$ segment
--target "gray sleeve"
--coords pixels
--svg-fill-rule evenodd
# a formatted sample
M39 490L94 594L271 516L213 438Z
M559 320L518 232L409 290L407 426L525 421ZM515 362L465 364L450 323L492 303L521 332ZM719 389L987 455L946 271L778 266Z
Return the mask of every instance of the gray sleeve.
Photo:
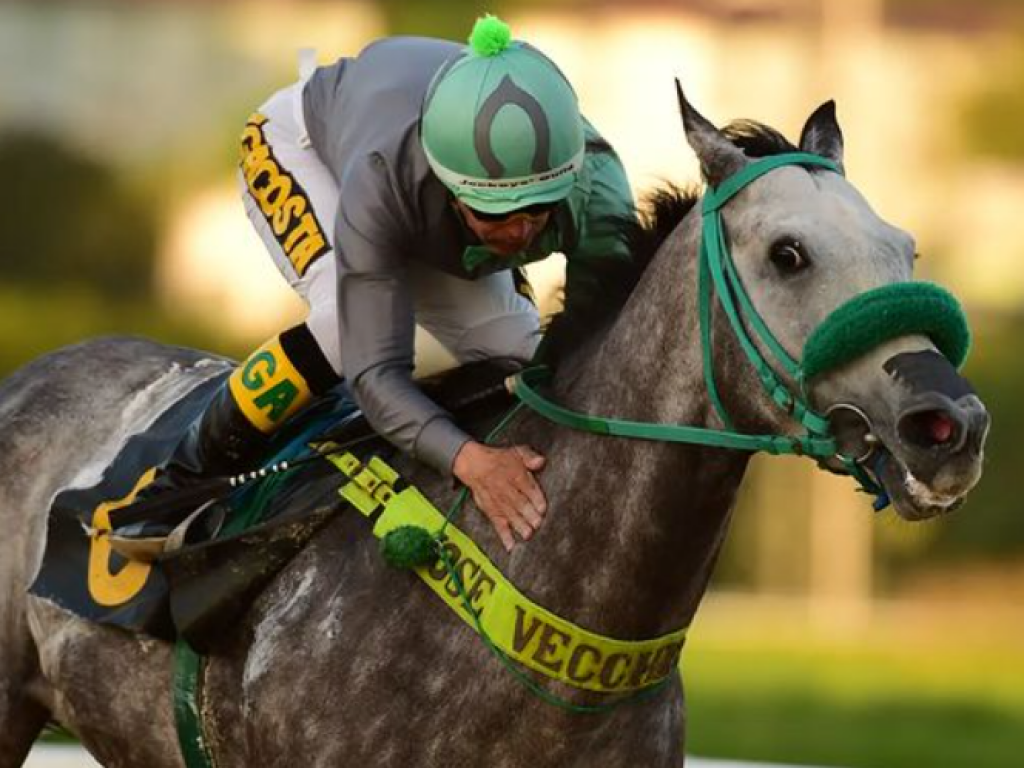
M343 185L336 234L338 266L338 297L342 369L356 399L372 426L384 437L402 450L449 476L455 456L469 437L452 422L450 415L422 393L413 380L415 319L407 271L397 234L403 229L395 214L399 202L392 196L383 164L370 158L362 169L356 168Z

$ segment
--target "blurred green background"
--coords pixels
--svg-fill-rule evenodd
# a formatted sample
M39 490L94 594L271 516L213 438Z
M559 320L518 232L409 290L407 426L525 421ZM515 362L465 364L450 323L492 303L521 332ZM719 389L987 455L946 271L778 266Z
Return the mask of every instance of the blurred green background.
M296 76L296 49L314 45L325 63L386 34L422 34L464 39L477 13L495 11L560 63L579 90L584 110L621 151L638 195L663 179L694 180L697 172L676 118L671 78L680 76L700 109L719 123L738 117L761 119L793 137L818 102L836 97L847 140L849 173L885 217L915 232L921 247L920 273L961 295L975 328L975 346L966 372L994 415L985 476L967 504L950 518L912 526L887 513L876 517L848 483L815 474L800 461L757 461L746 484L732 536L683 663L688 680L689 748L701 755L868 768L1024 765L1024 502L1016 480L1023 464L1015 442L1024 428L1024 224L1024 4L1013 0L807 0L490 2L406 0L320 2L47 2L0 4L0 376L46 351L99 334L132 333L240 356L303 312L262 251L233 192L237 137L248 113ZM558 294L550 269L534 274L548 297Z

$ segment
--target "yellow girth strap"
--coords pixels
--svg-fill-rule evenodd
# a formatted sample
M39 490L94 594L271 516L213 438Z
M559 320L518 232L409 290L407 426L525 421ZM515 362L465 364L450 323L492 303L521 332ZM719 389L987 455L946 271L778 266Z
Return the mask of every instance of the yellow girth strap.
M654 639L639 641L617 640L588 631L535 604L516 589L468 536L450 522L445 529L445 548L483 630L492 643L511 658L533 670L577 688L604 693L622 693L652 686L674 672L686 633L686 628ZM327 454L327 458L352 480L340 489L340 494L368 517L384 507L372 530L379 539L400 526L415 525L434 533L442 529L446 518L414 486L396 492L392 487L400 475L376 456L365 465L351 453ZM415 568L417 575L474 630L478 628L445 564L440 561L431 566Z

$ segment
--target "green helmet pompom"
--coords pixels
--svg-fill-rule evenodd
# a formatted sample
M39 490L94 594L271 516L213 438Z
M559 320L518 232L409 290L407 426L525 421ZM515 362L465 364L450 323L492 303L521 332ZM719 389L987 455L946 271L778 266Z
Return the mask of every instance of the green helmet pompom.
M487 57L495 56L507 49L511 40L511 32L509 26L503 21L494 15L488 14L477 19L469 38L470 46L477 55Z
M437 539L427 530L417 526L405 525L388 532L380 541L380 551L386 562L393 567L406 570L433 564L438 558Z

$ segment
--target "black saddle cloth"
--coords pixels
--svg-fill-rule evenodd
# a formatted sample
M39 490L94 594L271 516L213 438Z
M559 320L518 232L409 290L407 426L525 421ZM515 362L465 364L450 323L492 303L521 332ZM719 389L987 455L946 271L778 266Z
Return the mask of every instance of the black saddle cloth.
M50 511L48 540L40 573L29 590L88 620L170 640L181 635L202 653L214 651L226 628L233 626L270 580L334 516L348 505L336 492L345 480L329 462L317 459L317 445L330 442L368 460L373 454L387 458L395 449L373 432L343 384L291 420L274 440L264 463L298 462L299 468L242 487L221 503L228 505L228 521L218 539L190 544L152 564L130 562L87 534L83 520L96 526L131 493L142 474L167 460L184 431L201 413L223 380L218 378L199 386L166 410L145 433L131 437L94 487L61 491L55 498ZM512 405L504 380L522 367L512 360L496 359L471 364L419 381L425 392L471 432L480 433Z

